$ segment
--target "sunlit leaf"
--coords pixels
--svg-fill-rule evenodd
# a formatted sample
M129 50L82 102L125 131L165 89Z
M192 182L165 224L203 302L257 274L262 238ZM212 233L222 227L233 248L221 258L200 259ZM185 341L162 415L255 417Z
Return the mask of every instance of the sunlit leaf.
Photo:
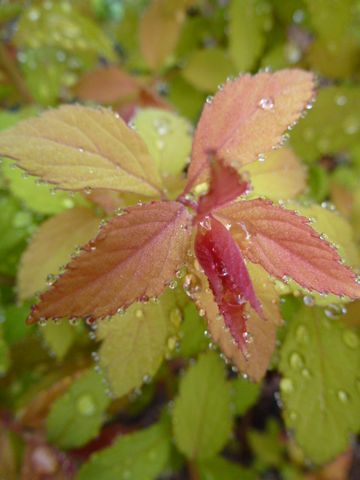
M244 415L249 408L253 406L256 402L260 394L260 389L259 385L248 381L243 379L240 377L231 382L232 392L236 415Z
M62 266L63 266L70 260L70 256L78 246L83 244L95 235L99 227L99 218L94 215L91 210L84 208L74 208L56 216L48 220L40 226L22 258L18 274L18 296L22 300L32 297L47 286L47 281L52 282Z
M265 42L265 32L271 28L272 24L270 3L265 0L232 0L229 9L230 22L229 27L229 50L233 61L239 71L247 71L252 70L261 55Z
M198 50L192 53L187 63L182 72L185 79L191 84L200 90L207 92L215 90L218 86L226 81L227 77L235 73L236 70L226 50L219 48L209 48L207 49ZM215 64L217 68L213 68Z
M158 196L160 191L160 179L145 145L141 138L110 110L89 108L78 106L63 106L58 109L45 112L39 117L21 122L11 129L5 131L0 134L0 153L16 160L23 169L65 189L76 190L96 188L106 188L151 196Z
M192 126L187 120L173 113L158 109L148 108L139 111L133 120L136 130L145 142L153 159L155 160L160 171L163 176L171 175L175 175L181 172L188 163L191 149L192 136Z
M173 413L173 423L176 446L190 459L211 457L220 451L228 439L230 433L231 423L230 400L230 387L225 381L225 370L224 366L215 353L208 353L200 356L198 362L190 368L181 380L179 394L175 401Z
M96 480L100 478L103 480L113 480L117 478L144 480L156 479L165 468L170 454L170 433L166 424L159 423L149 428L127 435L121 436L109 447L98 452L91 456L89 461L82 466L76 476L76 480Z
M243 201L222 207L217 210L216 216L226 224L230 224L233 233L239 242L246 257L253 262L261 264L270 274L286 282L288 276L304 287L322 293L332 293L338 295L346 295L356 299L360 293L360 287L355 281L355 274L347 267L341 263L341 259L336 250L327 242L321 238L311 227L308 219L265 200L255 200Z
M60 361L64 358L73 344L76 338L77 332L76 328L64 319L61 323L55 323L49 322L41 328L41 333L43 337L45 344L46 348L48 348L51 354L55 356Z
M314 80L312 74L304 71L294 69L280 71L273 74L264 72L254 76L244 75L233 81L227 82L223 89L218 92L212 100L208 99L203 111L195 134L187 190L207 179L209 167L209 154L215 154L226 162L238 168L247 163L262 159L262 155L270 151L274 145L281 143L282 135L287 128L297 121L302 111L313 98Z
M340 322L328 319L323 310L317 307L309 308L304 307L296 316L289 326L285 341L281 349L280 369L283 376L280 386L287 427L294 431L295 438L307 456L316 463L323 463L329 461L336 455L346 449L349 441L349 434L357 432L360 426L359 368L360 364L359 336L353 331L343 326Z
M41 295L39 304L34 307L30 320L34 322L40 318L75 317L89 317L93 320L114 314L120 309L128 306L135 301L147 299L154 296L158 296L175 276L176 271L184 264L190 237L190 215L181 203L169 202L156 202L128 208L123 215L115 216L100 231L97 237L82 248L78 256L69 263L65 271L47 292Z
M200 476L200 480L216 480L221 478L223 480L256 480L256 473L246 469L238 464L230 461L222 457L218 456L212 458L208 460L204 460L198 463L198 467Z
M80 378L74 381L66 393L57 399L52 406L47 421L47 433L49 441L64 449L79 447L97 435L103 422L104 416L104 412L110 400L105 393L105 388L99 375L94 371L89 371Z

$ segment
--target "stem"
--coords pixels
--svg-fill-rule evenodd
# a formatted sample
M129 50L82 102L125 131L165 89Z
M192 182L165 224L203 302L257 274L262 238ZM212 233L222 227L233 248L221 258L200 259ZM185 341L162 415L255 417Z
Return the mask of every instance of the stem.
M193 461L189 461L187 465L188 466L189 478L191 480L200 480L200 477L196 463Z
M0 43L0 64L4 69L8 77L14 84L25 103L32 103L33 101L32 97L21 75L15 62L9 53L6 47L3 43Z

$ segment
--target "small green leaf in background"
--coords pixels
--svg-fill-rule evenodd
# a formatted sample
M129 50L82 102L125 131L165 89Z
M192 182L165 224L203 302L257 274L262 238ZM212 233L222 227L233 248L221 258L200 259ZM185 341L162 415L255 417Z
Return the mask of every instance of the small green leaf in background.
M239 71L245 72L253 69L261 54L265 45L265 34L272 28L271 8L270 3L265 0L232 0L229 10L229 15L230 19L229 26L229 51L234 64Z
M266 430L262 432L255 430L248 431L248 439L252 449L256 456L256 468L259 470L265 470L270 467L275 467L281 464L284 451L284 445L280 441L280 426L274 418L272 418L267 421Z
M200 480L256 480L257 477L255 472L252 472L237 464L218 456L205 461L199 462L198 467L199 472L200 476Z
M197 355L198 353L207 349L209 342L205 335L206 332L204 319L199 315L198 310L194 303L189 303L184 310L184 320L181 325L179 334L181 338L181 341L179 351L179 355L185 357L191 357Z
M249 408L255 404L260 394L260 388L259 384L255 384L240 377L231 382L233 401L235 409L234 413L240 416L244 414Z
M26 319L29 314L30 310L31 302L27 302L20 306L13 304L7 305L3 307L4 322L2 325L3 329L4 337L6 341L10 346L22 340L29 334L33 332L36 327L31 327L26 324Z
M76 476L76 480L106 480L125 479L132 480L155 480L166 467L170 455L171 441L169 427L161 422L151 427L141 431L127 435L121 436L114 442L112 446L96 453L91 456L89 461L83 465Z
M116 315L108 322L99 322L97 333L98 339L103 341L99 351L100 364L108 381L114 395L120 397L128 393L132 390L142 385L142 383L155 374L164 356L168 330L168 313L162 302L158 304L147 304L135 303L122 315Z
M64 449L80 447L96 436L100 429L104 419L104 413L110 401L109 397L105 395L105 387L99 374L92 370L86 373L72 384L66 393L61 396L53 403L49 414L47 418L47 433L49 441L59 447Z
M163 110L151 108L138 111L133 121L136 129L145 142L160 171L163 176L179 174L184 168L188 164L192 141L192 126L187 120L174 113Z
M78 327L82 326L82 323L77 326L71 325L67 320L63 320L59 323L49 322L44 326L40 330L40 334L41 333L44 339L45 345L56 358L61 361L65 356L73 344L79 331ZM84 334L86 332L81 332Z
M218 48L210 48L194 51L191 55L183 71L183 77L191 84L200 90L207 92L213 92L221 84L225 82L227 77L236 73L236 69L233 64L228 54L225 50Z
M179 390L179 394L175 401L173 413L173 423L175 442L180 451L191 459L209 458L217 453L222 449L229 438L231 430L232 415L230 405L230 386L225 379L225 367L218 355L211 351L200 356L196 364L190 367L181 380Z
M284 344L281 350L280 370L283 376L281 383L281 394L284 405L286 426L294 431L295 439L309 458L316 463L325 463L347 448L350 432L356 433L360 426L360 339L356 332L347 328L336 319L329 319L331 310L315 307L309 308L303 307L296 315L289 326Z

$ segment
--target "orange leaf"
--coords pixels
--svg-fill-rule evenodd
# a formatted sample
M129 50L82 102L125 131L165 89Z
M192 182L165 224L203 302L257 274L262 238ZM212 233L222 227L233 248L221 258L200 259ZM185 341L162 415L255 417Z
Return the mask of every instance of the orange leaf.
M89 321L114 314L137 300L144 301L150 297L159 295L184 262L191 232L191 218L184 206L176 202L154 202L149 204L128 208L125 214L115 217L105 226L101 230L97 237L84 246L79 255L69 263L66 270L48 291L41 295L39 304L33 307L33 311L29 318L29 323L42 319L65 317L89 317Z
M298 215L293 211L287 210L266 200L256 199L258 200L243 201L219 208L214 214L219 220L231 226L231 232L238 242L245 256L255 263L261 264L270 274L281 279L286 282L289 276L303 287L323 293L332 293L336 295L345 295L357 299L360 295L360 287L355 281L355 275L350 269L341 263L341 259L335 249L318 235L311 227L307 218Z
M209 174L208 153L213 153L236 168L256 160L282 141L282 133L296 122L304 109L312 99L314 94L314 78L312 74L298 69L293 69L271 73L263 72L254 76L244 75L233 81L229 82L217 93L213 99L209 99L205 105L195 133L192 155L192 159L189 170L187 191L191 190L194 186L206 180Z

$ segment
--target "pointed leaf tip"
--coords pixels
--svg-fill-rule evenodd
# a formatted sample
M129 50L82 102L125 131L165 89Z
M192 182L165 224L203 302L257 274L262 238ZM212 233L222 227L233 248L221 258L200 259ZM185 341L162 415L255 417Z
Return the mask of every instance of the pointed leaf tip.
M297 69L279 71L275 73L263 72L253 76L247 74L225 84L224 88L217 93L212 100L206 103L200 118L194 138L191 163L189 169L187 190L206 180L209 174L209 167L207 155L208 150L213 151L228 163L240 167L245 164L255 161L263 154L270 151L272 147L282 142L282 134L298 120L301 114L312 101L314 96L315 81L313 74Z
M141 301L159 295L175 276L175 272L184 264L191 233L191 218L184 206L177 202L153 202L148 204L128 208L124 215L114 217L101 230L97 237L84 246L79 255L68 264L65 272L40 298L39 304L34 307L29 318L30 323L51 318L68 317L84 317L89 321L115 314L119 309L125 308L135 301Z

